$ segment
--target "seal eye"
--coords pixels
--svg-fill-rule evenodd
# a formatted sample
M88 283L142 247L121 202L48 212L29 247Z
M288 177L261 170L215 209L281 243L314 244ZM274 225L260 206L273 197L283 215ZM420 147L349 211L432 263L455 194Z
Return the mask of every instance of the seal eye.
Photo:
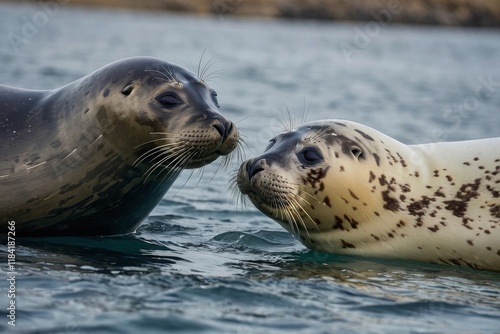
M323 157L321 153L317 148L313 147L306 147L297 153L297 156L301 164L308 166L310 166L315 165L323 161Z
M217 94L214 90L211 94L211 96L213 103L217 106L215 107L220 108L219 102L218 102L217 98Z
M183 102L179 97L177 94L173 93L169 92L171 93L165 93L157 97L156 100L162 104L165 108L170 109L174 108L182 104L183 104Z
M271 139L269 142L269 143L264 152L265 152L271 148L276 142L276 140L275 139Z

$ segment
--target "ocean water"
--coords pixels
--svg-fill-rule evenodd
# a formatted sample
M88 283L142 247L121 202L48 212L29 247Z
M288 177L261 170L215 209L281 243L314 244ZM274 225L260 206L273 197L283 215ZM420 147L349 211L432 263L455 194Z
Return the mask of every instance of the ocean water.
M16 327L8 325L7 245L3 231L0 258L0 307L0 333L390 333L500 333L500 273L441 265L322 254L308 251L287 232L252 207L238 207L230 190L231 178L240 162L235 160L225 169L217 161L202 170L183 174L134 235L102 238L22 238L16 240ZM408 144L448 140L459 140L500 136L500 31L403 26L377 23L357 24L216 17L176 16L168 13L119 11L79 7L1 4L0 9L0 83L33 89L53 89L75 80L114 60L135 55L149 55L172 61L196 71L202 54L201 64L213 63L211 85L217 90L222 112L235 121L246 141L245 153L248 158L264 150L269 139L284 128L277 119L283 116L298 125L302 119L342 118L364 123Z

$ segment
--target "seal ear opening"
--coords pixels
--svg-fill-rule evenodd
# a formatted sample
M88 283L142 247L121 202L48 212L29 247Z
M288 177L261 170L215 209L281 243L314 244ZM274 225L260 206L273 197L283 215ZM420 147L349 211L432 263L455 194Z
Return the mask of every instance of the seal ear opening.
M351 148L351 152L356 159L359 159L363 157L363 150L360 148L356 146L352 146Z
M134 88L133 84L129 84L123 88L122 93L123 95L128 96L131 94L134 89Z

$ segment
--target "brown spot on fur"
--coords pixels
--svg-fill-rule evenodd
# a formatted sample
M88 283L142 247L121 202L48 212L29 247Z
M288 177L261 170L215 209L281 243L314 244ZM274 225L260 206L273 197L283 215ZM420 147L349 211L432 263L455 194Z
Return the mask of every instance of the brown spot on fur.
M470 166L470 164L471 163L467 162L462 163L467 166Z
M499 198L500 196L500 192L496 190L496 189L489 185L487 185L486 188L492 195L495 198Z
M434 227L428 227L429 230L433 232L437 232L439 229L440 228L436 225L432 226Z
M342 244L342 248L357 248L351 243L347 242L343 239L341 239Z
M404 226L406 226L405 222L401 220L395 225L399 228L400 228Z
M344 230L343 223L343 222L342 218L341 218L337 216L335 216L335 221L333 225L332 224L332 229L333 229L336 230L334 229Z
M373 138L364 132L358 129L356 129L354 130L363 136L363 138L364 138L371 141L376 141Z
M440 190L436 190L438 191L435 191L434 196L438 197L442 197L444 198L446 197L444 193Z
M429 206L431 202L435 201L435 199L427 197L428 196L422 196L420 201L416 201L408 205L407 208L409 212L409 214L414 216L421 217L424 215L426 210Z
M496 205L492 207L491 207L489 211L490 211L491 216L495 218L500 219L500 205Z
M319 184L324 177L325 179L326 173L327 175L328 168L319 168L317 169L311 169L307 174L306 179L307 183L309 183L313 189L316 189L317 184Z
M331 208L332 207L330 201L329 197L327 196L325 196L323 200L323 203L326 205Z
M357 200L359 200L359 199L350 189L349 192L351 196L352 197Z
M375 239L375 240L380 241L380 238L373 234L370 235Z
M462 221L462 225L468 229L470 230L474 230L473 229L470 225L468 225L470 221L471 223L472 219L468 218L463 218Z
M389 190L386 190L381 193L383 199L385 203L383 206L384 209L389 210L394 212L400 209L399 201L398 200L389 196Z
M477 198L479 195L478 190L480 185L481 179L478 178L474 180L474 183L463 184L460 188L456 195L456 199L457 198L468 201L473 198Z
M439 170L434 170L434 175L432 176L436 177L439 177Z
M375 174L371 171L370 172L369 183L372 183L376 178Z
M353 229L357 229L357 225L360 223L354 219L353 218L346 215L344 215L344 219L348 221Z
M467 240L467 242L469 245L473 246L473 241L471 240Z
M452 214L458 217L464 217L468 206L468 202L473 198L477 198L479 195L478 191L480 184L481 179L477 178L479 179L475 179L474 183L463 184L458 191L455 196L456 199L443 202L446 204L445 209L452 211Z
M407 193L411 191L411 189L410 185L406 184L402 185L400 184L401 191L404 193Z

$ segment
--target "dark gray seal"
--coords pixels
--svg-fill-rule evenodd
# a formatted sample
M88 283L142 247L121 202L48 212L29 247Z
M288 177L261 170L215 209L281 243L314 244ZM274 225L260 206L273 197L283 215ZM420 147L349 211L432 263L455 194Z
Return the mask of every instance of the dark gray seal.
M192 73L177 65L149 57L135 57L115 62L61 88L47 91L31 90L0 86L0 227L7 232L8 221L16 221L16 236L53 235L115 235L133 232L159 202L183 169L198 168L232 152L238 146L238 133L235 125L220 114L216 92Z

